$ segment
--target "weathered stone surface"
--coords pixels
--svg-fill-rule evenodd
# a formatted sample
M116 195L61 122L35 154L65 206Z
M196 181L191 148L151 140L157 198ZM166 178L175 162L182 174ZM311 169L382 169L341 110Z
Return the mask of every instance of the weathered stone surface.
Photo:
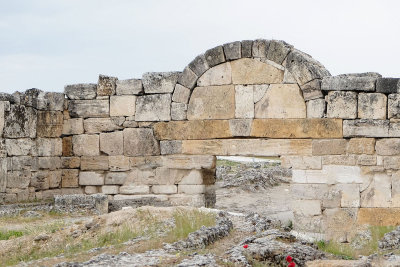
M63 120L63 129L62 133L63 135L67 135L82 134L84 131L83 123L83 119L81 118L76 118L72 119L69 119Z
M232 136L250 136L252 127L252 120L250 119L235 119L233 120L229 120L230 131L231 131Z
M396 118L396 119L400 118L400 94L390 94L388 97L388 118Z
M70 100L68 106L68 110L71 117L80 117L85 118L92 117L96 118L109 117L109 101L107 100Z
M189 100L191 90L179 84L176 84L174 92L172 96L172 101L176 102L181 103L187 104Z
M223 48L226 60L228 61L237 59L241 58L241 45L240 41L236 41L236 42L227 43L223 45Z
M124 80L117 80L116 83L116 94L119 95L136 95L140 94L143 90L142 81L139 79L128 79Z
M154 169L158 167L161 167L163 163L163 157L161 156L146 156L144 157L131 157L129 158L130 162L130 167L134 169L137 168L145 170L148 169Z
M0 138L0 158L4 158L8 155L7 154L5 143L5 139Z
M343 136L346 137L388 137L389 133L389 121L385 120L368 120L363 119L359 120L343 120Z
M81 158L79 157L61 157L61 167L65 169L75 169L80 167L81 165Z
M253 86L249 86L237 85L235 87L235 118L254 118L254 105L253 90Z
M369 155L361 154L363 155L359 155L357 161L357 165L368 166L375 166L377 163L377 157L374 155Z
M75 100L84 100L95 99L95 98L97 94L97 84L75 84L71 85L66 85L64 88L64 92L68 98L68 99Z
M321 80L319 79L315 79L313 80L308 82L303 85L300 86L301 90L302 88L303 96L306 101L309 100L316 99L324 97L323 96L321 89Z
M119 186L111 185L104 185L103 187L102 185L100 192L101 190L101 193L105 194L114 195L119 193Z
M322 160L321 156L283 156L281 157L282 163L281 161L281 166L285 168L291 168L301 170L313 169L317 169L317 170L322 168Z
M187 66L179 76L178 79L178 83L190 89L194 88L196 84L198 77L195 72L194 72Z
M127 173L125 172L108 172L105 177L105 184L108 185L122 185L124 184L127 177Z
M296 79L293 76L288 70L289 69L285 68L283 81L282 83L286 84L290 84L297 83Z
M356 165L357 161L357 156L355 155L326 155L322 156L322 164L325 165L346 165L351 166Z
M170 141L160 141L161 156L162 155L177 154L181 154L181 149L182 151L181 145L182 147L182 141L178 140L174 140Z
M26 107L21 105L10 105L10 112L5 112L5 119L4 123L3 136L6 138L21 138L26 137L35 138L36 136L37 118L37 114L36 110L30 107Z
M3 134L3 132L5 119L4 114L5 116L5 103L7 102L1 101L0 102L0 138Z
M178 190L178 186L176 185L153 185L151 188L151 192L155 194L176 194Z
M80 169L83 170L108 170L108 165L109 161L107 156L82 156L81 158Z
M207 62L204 54L200 54L202 55L197 56L193 61L189 63L189 68L199 77L206 71L210 68ZM185 85L184 83L183 85Z
M375 139L373 138L353 138L349 140L347 147L347 153L352 154L370 154L370 155L375 153Z
M268 84L265 84L261 85L252 85L253 89L253 102L256 103L260 101L266 93L269 87L269 85ZM250 86L249 84L248 86Z
M187 185L181 184L179 185L178 186L178 193L183 194L201 194L205 193L206 187L205 185Z
M358 118L365 119L386 119L387 110L387 99L386 95L378 93L360 93L358 96Z
M275 62L278 64L282 64L282 63L290 51L293 46L290 45L283 41L279 40L271 40L269 44L269 46L267 54L267 59Z
M262 99L255 105L255 118L306 118L306 106L299 87L295 84L271 84L266 93Z
M38 111L37 116L37 137L60 137L62 133L63 127L63 113L59 111Z
M311 155L312 151L312 145L311 140L291 139L293 140L283 139L271 139L267 140L259 139L253 139L249 140L243 139L216 139L212 140L188 140L182 141L182 154L201 155L221 155L232 156L236 155L247 156L270 156L293 155Z
M242 41L241 42L241 54L242 58L248 58L252 57L252 51L253 41L251 40L244 40Z
M188 108L187 115L188 120L215 119L229 119L234 118L235 114L235 91L233 85L226 85L223 86L196 87L193 92L190 99Z
M121 155L119 156L109 156L109 167L110 171L124 171L129 170L130 167L129 158Z
M60 187L61 181L61 170L56 170L54 171L49 171L49 188L56 188Z
M357 219L357 223L360 224L376 225L380 226L395 225L399 225L400 223L400 209L398 208L360 208L358 214Z
M136 105L136 109L135 120L138 121L167 121L171 120L170 113L171 98L171 94L158 94L154 95L146 95L137 97Z
M110 116L131 116L135 115L136 96L127 95L125 96L111 96L110 99Z
M116 91L116 81L119 80L115 77L107 76L103 75L99 75L97 86L97 96L106 96L115 95Z
M39 157L38 160L38 168L40 169L44 169L57 170L61 168L61 161L60 157Z
M347 140L343 139L329 139L325 140L313 140L312 143L312 147L313 155L338 155L345 154L346 152Z
M367 92L375 91L375 84L378 77L375 73L362 73L360 74L348 74L340 75L336 76L326 77L322 80L322 84L321 86L322 90L326 90L333 91L331 90L340 91L369 91Z
M35 156L61 156L62 154L62 139L60 138L37 138L36 141L36 145L35 145L33 150L32 151L32 155Z
M188 105L183 103L173 103L175 102L171 103L171 119L174 120L186 120L187 116L187 109Z
M294 49L288 54L286 62L286 67L300 86L312 80L316 79L320 79L326 76L330 76L329 70L326 70L324 66L316 60L310 56L298 50Z
M85 186L85 194L92 195L90 194L95 194L99 193L99 190L97 186Z
M105 133L101 133L100 136L100 151L105 153L110 156L121 155L124 153L124 135L122 131L118 131L120 132Z
M400 139L398 138L387 138L385 139L380 139L376 141L376 147L375 145L376 151L376 153L379 155L390 156L396 155L400 155Z
M174 89L178 79L180 72L148 72L143 74L142 81L144 89L145 94L158 93L172 93Z
M157 169L152 169L136 167L133 167L131 171L129 172L128 173L127 177L124 183L124 185L147 185L158 184L155 182L156 170Z
M79 186L78 182L79 170L75 169L63 169L62 172L61 186L64 188L76 188Z
M74 152L73 154L72 136L62 137L62 156L69 157L69 156L73 156Z
M389 128L389 137L400 137L400 123L390 123Z
M269 40L261 39L256 39L258 40L254 40L252 46L252 56L258 58L265 58L267 55L268 49L270 42Z
M197 81L197 86L207 86L220 85L224 85L231 84L232 82L232 75L231 64L228 62L216 66L211 68L204 73Z
M342 120L338 119L256 119L253 120L251 136L256 137L283 138L342 138Z
M150 192L150 187L147 185L124 185L119 188L120 190L120 194L149 194Z
M353 119L357 118L357 94L354 92L348 92L334 91L328 93L327 100L327 118L342 118Z
M109 132L121 129L123 129L123 128L110 118L90 118L84 120L84 129L86 133L90 133L90 134L94 133Z
M5 139L5 146L7 153L8 156L18 156L29 155L34 145L34 143L32 139L26 138L22 138L20 139Z
M296 213L302 216L313 216L322 214L321 209L321 202L318 200L297 200L292 203L292 208L295 212Z
M82 171L79 174L79 185L104 185L104 174L98 172Z
M153 128L154 128L154 134L158 140L174 140L197 139L203 139L222 138L231 137L230 129L228 120L200 120L196 121L177 121L156 123Z
M225 57L222 46L218 46L216 47L215 47L206 51L205 54L205 58L209 67L213 67L221 63L225 62Z
M389 94L400 93L400 79L398 78L378 78L376 82L376 91L382 93Z
M29 185L31 180L31 172L29 171L13 171L11 172L5 172L4 179L5 179L8 181L6 182L7 188L28 188Z
M216 157L214 156L192 155L168 155L170 156L166 156L162 157L162 161L163 165L166 168L177 169L214 169L216 166Z
M99 146L99 135L94 134L94 135L83 134L81 135L75 135L72 137L73 149L74 155L79 156L95 156L100 155Z
M40 171L36 172L31 173L31 177L30 186L35 188L37 190L44 190L49 189L49 180L50 172L48 171Z
M123 137L124 143L124 156L134 156L155 155L160 155L160 150L159 145L157 141L154 137L152 129L136 128L127 128L123 130L124 139Z
M325 111L326 103L324 99L314 99L306 102L307 112L307 118L323 118L325 113Z
M327 184L335 184L339 183L348 184L356 183L363 184L364 180L360 167L356 166L330 165L322 166L322 170L292 170L292 182L297 183L304 183Z
M269 64L264 63L254 59L243 58L231 62L232 74L232 80L233 84L262 84L281 83L283 80L283 71Z
M366 190L361 193L361 207L389 207L391 199L391 177L384 173L378 173L374 175L372 182Z
M5 158L0 158L0 193L2 193L6 191L7 183L7 170L8 172L7 159Z

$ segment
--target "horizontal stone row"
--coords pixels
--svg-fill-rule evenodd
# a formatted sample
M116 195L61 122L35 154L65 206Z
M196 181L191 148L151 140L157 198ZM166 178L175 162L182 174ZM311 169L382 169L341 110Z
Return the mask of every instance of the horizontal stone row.
M8 189L3 193L0 192L0 204L20 202L29 201L34 201L52 199L56 195L64 195L83 194L85 189L79 188L59 188L41 191L36 191L34 187L30 187L23 189L18 188Z

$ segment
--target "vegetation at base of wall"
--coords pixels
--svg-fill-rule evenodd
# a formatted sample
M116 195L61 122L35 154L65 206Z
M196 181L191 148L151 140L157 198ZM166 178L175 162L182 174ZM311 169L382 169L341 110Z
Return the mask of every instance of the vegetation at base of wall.
M13 238L17 238L23 236L24 234L24 232L22 231L11 230L9 231L0 231L0 240L8 240Z

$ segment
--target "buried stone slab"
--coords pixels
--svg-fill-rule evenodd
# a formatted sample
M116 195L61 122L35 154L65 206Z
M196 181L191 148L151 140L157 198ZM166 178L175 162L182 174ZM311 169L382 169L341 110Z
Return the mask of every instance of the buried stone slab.
M108 213L108 200L107 195L102 194L86 195L82 195L79 194L75 195L58 195L54 196L55 204L55 209L60 211L64 211L68 212L72 210L82 210L82 209L94 212L98 214L104 214Z

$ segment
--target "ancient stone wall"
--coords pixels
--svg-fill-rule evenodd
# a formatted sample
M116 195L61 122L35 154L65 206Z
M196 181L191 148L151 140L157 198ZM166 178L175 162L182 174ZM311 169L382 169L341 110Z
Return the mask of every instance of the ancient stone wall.
M141 79L120 80L114 77L100 76L97 84L78 84L65 86L65 95L35 90L0 96L1 169L0 184L0 201L7 202L47 198L55 194L83 193L90 194L101 192L115 199L136 198L150 196L173 204L200 205L212 204L212 190L216 155L280 156L283 165L293 170L291 189L287 196L293 198L294 225L299 229L321 232L335 224L347 226L360 223L387 224L399 221L398 216L376 216L376 214L398 214L400 205L400 79L382 77L376 73L349 74L333 76L316 60L283 41L256 40L230 43L213 48L198 56L181 72L145 73Z

